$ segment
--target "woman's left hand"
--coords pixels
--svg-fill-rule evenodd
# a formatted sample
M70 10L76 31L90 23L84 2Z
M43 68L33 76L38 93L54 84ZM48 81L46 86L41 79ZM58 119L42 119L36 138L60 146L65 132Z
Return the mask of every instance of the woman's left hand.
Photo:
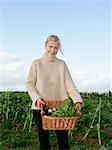
M82 103L78 102L75 104L76 110L77 108L77 113L80 114L81 113L80 110L81 112Z

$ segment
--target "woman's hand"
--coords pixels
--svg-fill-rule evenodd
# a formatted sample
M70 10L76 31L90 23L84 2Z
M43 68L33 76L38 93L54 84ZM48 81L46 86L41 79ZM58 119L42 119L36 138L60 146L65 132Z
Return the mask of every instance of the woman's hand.
M77 105L75 106L77 110L78 115L79 114L81 113L80 110L81 112L82 103L78 102L74 105Z
M35 105L41 110L43 109L43 106L45 103L41 98L37 100Z

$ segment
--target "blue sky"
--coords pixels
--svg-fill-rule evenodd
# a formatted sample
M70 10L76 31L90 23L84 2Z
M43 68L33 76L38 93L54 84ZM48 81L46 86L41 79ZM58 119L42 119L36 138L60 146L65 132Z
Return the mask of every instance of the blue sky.
M54 34L58 35L60 38L64 55L59 53L58 57L66 61L74 81L80 92L81 91L96 91L101 92L110 90L111 86L110 63L111 63L110 52L110 1L108 0L56 0L53 1L49 0L15 0L0 0L0 52L0 77L0 90L8 89L21 90L25 90L25 84L30 64L35 59L42 56L44 52L44 43L46 39L49 35Z

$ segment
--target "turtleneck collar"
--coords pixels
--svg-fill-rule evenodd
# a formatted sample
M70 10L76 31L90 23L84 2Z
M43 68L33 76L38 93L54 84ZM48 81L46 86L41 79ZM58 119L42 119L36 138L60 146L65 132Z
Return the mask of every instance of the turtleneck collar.
M55 62L57 59L57 57L50 57L46 54L45 53L43 57L46 61L51 62Z

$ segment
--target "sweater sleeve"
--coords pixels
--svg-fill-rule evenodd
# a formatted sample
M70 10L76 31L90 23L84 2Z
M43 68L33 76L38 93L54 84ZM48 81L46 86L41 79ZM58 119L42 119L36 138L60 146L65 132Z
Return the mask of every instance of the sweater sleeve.
M41 98L41 97L38 92L36 88L37 74L37 70L35 62L33 62L30 68L27 81L26 86L28 93L29 94L31 98L34 103L40 98Z
M67 66L65 62L65 84L67 92L72 99L74 103L74 104L78 102L83 103L83 101L80 95L80 94L77 89L74 83L69 71Z

